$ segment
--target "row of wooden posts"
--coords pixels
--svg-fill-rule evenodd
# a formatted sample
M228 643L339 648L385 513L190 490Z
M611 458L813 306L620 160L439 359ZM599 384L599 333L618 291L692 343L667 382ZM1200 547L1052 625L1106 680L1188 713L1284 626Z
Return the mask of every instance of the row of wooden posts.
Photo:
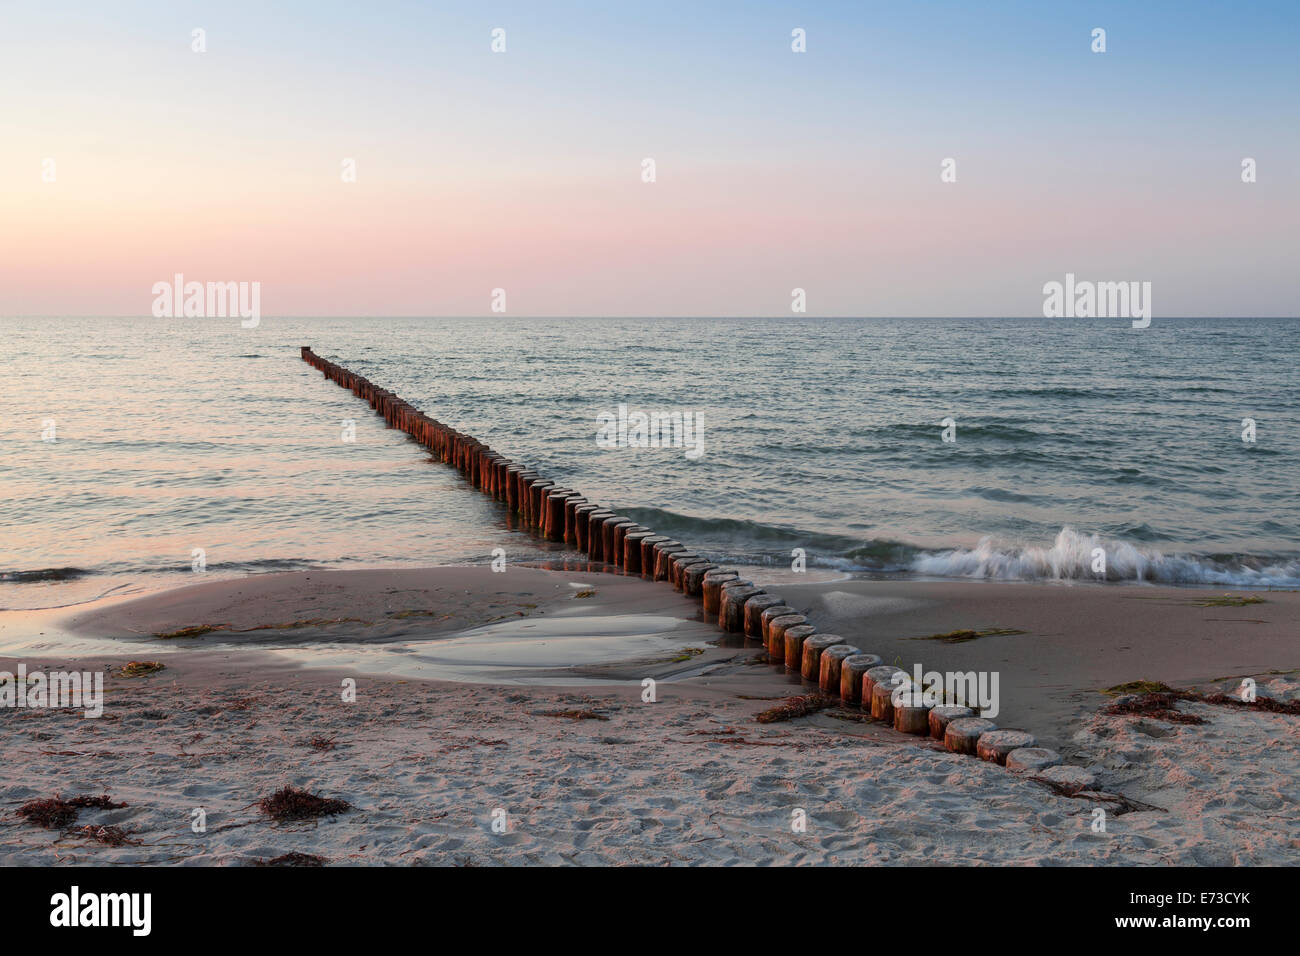
M348 370L315 354L309 346L301 347L302 358L329 379L369 402L390 426L404 431L443 461L457 467L475 487L502 502L529 528L550 541L562 542L598 561L650 580L667 582L678 590L701 601L705 619L714 618L721 630L763 642L770 661L818 683L822 691L836 695L905 733L929 735L944 742L947 749L1005 763L1014 750L1032 748L1020 760L1049 759L1027 732L1002 730L963 706L928 706L919 700L895 707L893 675L902 669L885 663L878 655L863 652L837 635L819 634L805 616L731 569L723 568L671 537L660 535L509 459L478 440L424 414L393 393Z

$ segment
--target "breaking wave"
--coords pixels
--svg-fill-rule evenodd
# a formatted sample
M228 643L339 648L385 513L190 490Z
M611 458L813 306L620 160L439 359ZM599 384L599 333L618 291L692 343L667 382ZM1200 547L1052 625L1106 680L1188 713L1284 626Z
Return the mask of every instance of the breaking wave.
M926 575L1009 580L1089 580L1128 581L1176 585L1218 585L1236 587L1300 587L1300 560L1270 559L1247 555L1212 556L1170 553L1122 540L1081 533L1067 526L1061 530L1050 547L1003 547L987 536L974 547L919 554L912 560L912 570ZM1105 554L1105 575L1093 570L1097 548Z

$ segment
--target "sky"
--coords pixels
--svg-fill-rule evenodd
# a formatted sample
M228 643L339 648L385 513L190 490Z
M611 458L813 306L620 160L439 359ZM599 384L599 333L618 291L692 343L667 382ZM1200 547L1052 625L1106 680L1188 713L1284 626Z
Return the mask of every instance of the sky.
M803 289L809 316L1041 316L1044 284L1070 274L1097 281L1151 281L1155 316L1292 316L1300 314L1296 264L1300 238L1300 4L1292 2L723 2L244 2L0 0L0 315L149 315L157 281L260 282L264 315L490 315L494 289L504 289L510 314L557 316L775 316L790 313L793 289ZM1255 159L1257 182L1242 183L1242 159ZM1094 28L1106 30L1106 52L1092 52ZM806 31L806 53L791 50L794 29ZM941 181L942 163L955 160L956 182ZM492 52L493 30L505 30L505 52ZM654 160L655 181L643 182L643 160ZM194 29L203 29L206 52L194 51ZM346 159L355 161L355 183L341 175Z

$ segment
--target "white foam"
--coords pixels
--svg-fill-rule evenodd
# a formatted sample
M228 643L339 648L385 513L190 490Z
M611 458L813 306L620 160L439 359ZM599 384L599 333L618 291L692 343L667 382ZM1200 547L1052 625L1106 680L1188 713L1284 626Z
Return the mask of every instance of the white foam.
M1096 580L1102 577L1093 571L1093 551L1102 547L1106 556L1105 580L1146 582L1166 584L1209 584L1239 587L1300 587L1300 562L1283 562L1258 568L1222 565L1204 557L1166 555L1154 548L1080 532L1064 526L1050 547L1000 545L993 537L984 537L973 549L960 549L916 556L911 570L928 575L1016 580Z

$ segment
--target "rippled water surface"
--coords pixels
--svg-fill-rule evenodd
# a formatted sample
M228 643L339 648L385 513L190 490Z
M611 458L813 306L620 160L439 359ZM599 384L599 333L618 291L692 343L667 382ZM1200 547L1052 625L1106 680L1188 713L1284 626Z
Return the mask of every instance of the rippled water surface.
M1090 577L1093 548L1106 550L1110 579L1300 587L1300 381L1294 320L1163 320L1142 331L1104 320L494 319L265 319L253 330L234 320L2 319L7 371L0 383L0 608L39 607L83 601L112 589L132 590L191 580L192 554L202 548L210 575L294 568L440 564L485 560L498 545L519 560L556 550L513 528L502 510L299 359L300 344L363 373L434 416L659 531L731 560L784 563L801 547L812 565L885 572L984 577ZM702 422L703 454L693 461L680 449L600 448L597 417L622 403L634 411L690 411ZM1244 418L1257 422L1256 443L1241 441ZM940 439L946 417L956 421L956 442ZM346 419L356 422L355 442L341 440Z

